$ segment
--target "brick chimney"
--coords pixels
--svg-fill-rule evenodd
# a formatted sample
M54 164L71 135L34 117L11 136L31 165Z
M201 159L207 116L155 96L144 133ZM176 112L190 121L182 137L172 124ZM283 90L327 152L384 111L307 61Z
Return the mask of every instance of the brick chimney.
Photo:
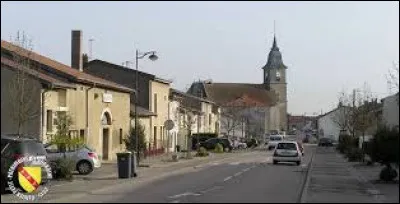
M82 32L79 30L72 30L71 37L71 67L76 69L82 72L83 70L82 48Z

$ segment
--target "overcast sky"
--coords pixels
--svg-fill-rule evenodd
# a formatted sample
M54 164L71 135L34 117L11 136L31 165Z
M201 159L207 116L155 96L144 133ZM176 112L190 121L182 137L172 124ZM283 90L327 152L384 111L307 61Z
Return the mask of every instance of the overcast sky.
M291 114L308 114L326 112L336 106L338 94L341 90L361 87L364 82L368 82L374 94L380 98L387 96L389 92L386 80L386 75L394 62L399 61L399 2L394 2L39 2L1 2L1 39L8 40L19 31L24 31L33 41L34 51L64 63L70 65L70 37L72 29L82 29L84 38L84 52L88 51L88 40L93 37L92 57L119 64L130 59L133 63L135 47L142 51L157 50L160 60L153 62L144 60L140 61L140 70L168 79L173 79L173 87L184 90L195 80L211 79L216 82L262 83L262 66L266 63L267 55L272 44L275 19L277 40L282 53L284 62L288 67L288 109Z

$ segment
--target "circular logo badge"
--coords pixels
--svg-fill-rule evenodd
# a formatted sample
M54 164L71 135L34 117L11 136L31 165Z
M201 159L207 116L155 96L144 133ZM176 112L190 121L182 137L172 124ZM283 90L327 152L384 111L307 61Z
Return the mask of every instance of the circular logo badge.
M49 182L52 178L52 171L50 165L49 166L43 157L28 156L30 157L22 157L13 162L8 171L7 178L7 183L10 189L14 195L21 199L28 201L34 201L39 199L43 197L48 191Z

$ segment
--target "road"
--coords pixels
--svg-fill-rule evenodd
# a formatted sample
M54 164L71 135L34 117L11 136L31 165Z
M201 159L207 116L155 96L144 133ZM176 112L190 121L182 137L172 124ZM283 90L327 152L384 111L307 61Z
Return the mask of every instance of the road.
M128 203L152 202L159 203L169 203L228 202L235 202L239 203L254 202L298 202L300 197L308 164L314 147L306 147L304 159L302 165L298 166L291 164L283 164L273 165L271 160L272 152L268 151L260 151L254 155L246 157L238 157L228 161L219 163L215 163L201 167L195 171L181 175L168 177L137 188L114 189L107 193L89 196L80 201L95 202L97 201L119 203L119 202Z

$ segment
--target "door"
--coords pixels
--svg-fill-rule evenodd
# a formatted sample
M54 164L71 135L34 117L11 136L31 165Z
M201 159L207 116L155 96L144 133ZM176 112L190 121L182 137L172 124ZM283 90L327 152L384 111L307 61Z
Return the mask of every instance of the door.
M108 145L109 147L109 130L108 128L104 128L103 131L103 142L102 153L103 151L102 159L104 160L108 160L109 153L108 149L109 151Z

